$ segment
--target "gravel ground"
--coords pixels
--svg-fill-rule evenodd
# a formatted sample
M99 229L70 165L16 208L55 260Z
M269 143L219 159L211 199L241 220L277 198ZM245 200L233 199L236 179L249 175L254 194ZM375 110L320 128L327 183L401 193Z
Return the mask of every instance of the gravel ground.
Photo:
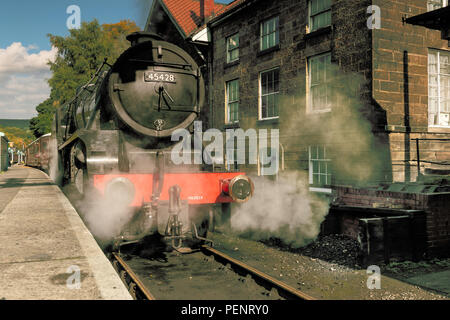
M371 290L367 288L368 273L358 265L359 258L357 249L353 240L338 235L325 237L300 249L294 249L283 246L275 249L276 240L272 239L263 243L245 239L229 234L218 231L208 235L213 240L216 248L288 284L303 291L308 294L319 299L345 300L426 300L449 299L443 295L431 292L410 284L401 281L392 277L396 272L401 273L402 268L407 268L399 264L380 266L382 274L381 281L381 288ZM418 272L412 265L408 265L409 275L414 275Z
M361 256L358 241L344 235L328 235L322 237L311 243L301 248L293 248L284 244L277 239L271 238L270 239L261 241L263 243L269 246L285 251L296 253L313 258L317 258L326 261L353 268L358 268L361 260Z

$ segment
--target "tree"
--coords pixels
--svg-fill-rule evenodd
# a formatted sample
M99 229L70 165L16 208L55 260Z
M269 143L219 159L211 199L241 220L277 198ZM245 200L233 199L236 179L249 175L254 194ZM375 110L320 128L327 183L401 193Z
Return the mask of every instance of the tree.
M20 149L32 142L34 138L31 132L15 127L4 127L0 126L0 132L6 133L5 134L9 141L14 143L14 146Z
M116 61L122 52L129 48L130 45L126 37L128 35L139 30L135 23L129 20L123 20L118 23L114 24L105 24L101 27L103 27L106 44L109 46L109 57L112 62Z
M130 33L140 30L134 22L127 20L114 24L110 24L100 25L97 20L90 22L83 22L80 29L72 29L69 36L64 37L48 34L51 44L58 49L58 53L54 62L49 62L52 73L52 77L48 80L51 90L50 97L36 107L38 116L30 120L30 128L37 137L50 132L54 113L57 108L73 99L76 89L88 82L102 63L106 57L111 65L129 45L125 37Z
M30 122L30 129L33 133L35 137L40 137L40 136L50 132L54 114L56 110L56 103L49 98L37 106L36 109L38 113L38 116L31 119Z

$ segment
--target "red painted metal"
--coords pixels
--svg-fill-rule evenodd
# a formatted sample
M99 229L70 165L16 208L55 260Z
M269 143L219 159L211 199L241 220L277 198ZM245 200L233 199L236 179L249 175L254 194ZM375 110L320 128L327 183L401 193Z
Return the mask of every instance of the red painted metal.
M205 204L233 202L232 198L223 193L227 187L229 181L235 177L244 174L243 172L209 173L202 173L187 173L165 174L164 179L164 184L161 195L160 200L169 200L169 196L168 191L171 186L178 185L181 187L181 200L188 200L189 204ZM128 179L135 186L135 196L131 206L141 206L143 201L150 202L152 193L153 174L109 174L107 175L94 175L93 179L94 187L103 195L107 185L111 180L121 177Z

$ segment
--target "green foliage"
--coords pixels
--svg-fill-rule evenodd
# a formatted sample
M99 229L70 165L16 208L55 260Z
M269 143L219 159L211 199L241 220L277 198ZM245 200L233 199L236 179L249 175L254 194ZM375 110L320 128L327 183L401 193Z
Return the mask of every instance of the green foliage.
M69 36L64 37L48 34L51 44L59 50L55 61L49 63L52 72L52 76L48 81L51 88L50 98L35 107L39 115L30 121L30 128L37 137L50 132L54 113L57 108L73 99L77 88L83 85L89 81L106 57L110 64L114 63L124 49L129 46L128 42L125 38L126 35L139 30L135 23L127 20L114 24L100 25L97 20L90 22L83 22L80 29L72 29Z
M14 143L14 146L20 149L22 149L22 147L27 145L33 141L34 139L32 132L29 130L24 130L23 128L13 127L8 127L0 126L0 132L6 133L5 134L9 141Z
M50 132L54 114L56 109L56 103L53 102L51 97L37 106L36 109L38 113L38 116L31 119L30 122L30 128L33 132L35 137L39 137L45 134Z
M19 128L25 130L25 131L29 129L30 122L29 120L15 119L0 119L0 127L12 127Z

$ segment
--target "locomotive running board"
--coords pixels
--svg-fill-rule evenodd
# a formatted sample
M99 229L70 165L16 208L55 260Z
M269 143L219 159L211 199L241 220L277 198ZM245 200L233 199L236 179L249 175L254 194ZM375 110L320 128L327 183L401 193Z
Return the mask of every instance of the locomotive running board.
M62 144L59 147L58 145L58 150L62 150L63 149L77 139L78 139L78 132L75 132L71 137Z

